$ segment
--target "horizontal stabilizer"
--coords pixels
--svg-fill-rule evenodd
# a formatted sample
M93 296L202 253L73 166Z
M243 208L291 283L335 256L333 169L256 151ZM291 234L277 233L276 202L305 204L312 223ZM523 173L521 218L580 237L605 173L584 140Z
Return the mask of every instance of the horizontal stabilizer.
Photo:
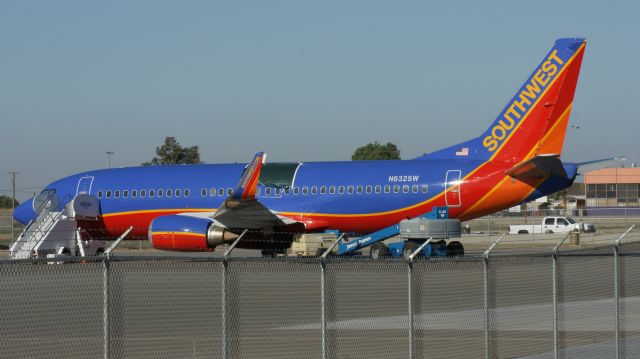
M553 176L566 177L567 174L561 161L558 155L540 155L519 164L506 171L507 175L520 180L535 179L540 179Z
M613 157L604 159L588 161L580 163L577 163L578 173L582 174L589 171L615 166L619 165L627 160L626 157Z

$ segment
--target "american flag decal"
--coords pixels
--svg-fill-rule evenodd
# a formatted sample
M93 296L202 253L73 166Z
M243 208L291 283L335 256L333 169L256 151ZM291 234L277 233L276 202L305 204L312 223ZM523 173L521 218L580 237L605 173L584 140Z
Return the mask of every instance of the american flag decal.
M456 152L456 156L468 156L469 152L469 149L465 147L460 150Z

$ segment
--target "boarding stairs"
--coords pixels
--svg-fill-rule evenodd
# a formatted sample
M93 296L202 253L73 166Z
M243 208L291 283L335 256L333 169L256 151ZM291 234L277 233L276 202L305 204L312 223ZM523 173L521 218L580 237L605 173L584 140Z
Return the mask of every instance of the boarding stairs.
M11 259L25 259L37 257L43 257L49 254L56 253L57 249L62 248L70 248L74 246L77 239L77 233L78 227L76 219L75 204L79 198L86 200L87 195L79 195L70 200L67 198L60 203L66 203L63 209L59 207L57 199L49 199L43 202L42 206L36 211L37 217L28 224L20 235L10 247Z

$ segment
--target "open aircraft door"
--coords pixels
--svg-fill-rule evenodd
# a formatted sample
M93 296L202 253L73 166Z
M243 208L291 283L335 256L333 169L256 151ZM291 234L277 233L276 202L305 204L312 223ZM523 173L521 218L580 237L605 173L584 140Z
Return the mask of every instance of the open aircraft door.
M445 202L447 206L452 207L457 207L461 206L461 192L460 188L462 183L461 180L461 170L450 170L446 172L445 187Z
M76 195L81 194L90 194L92 185L94 178L93 176L86 176L81 178L80 177L77 187Z

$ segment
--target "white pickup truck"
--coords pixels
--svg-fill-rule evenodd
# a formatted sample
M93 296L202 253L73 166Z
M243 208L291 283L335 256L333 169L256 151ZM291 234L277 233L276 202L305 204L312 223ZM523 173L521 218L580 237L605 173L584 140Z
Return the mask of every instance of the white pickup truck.
M540 225L509 225L509 234L527 234L550 233L567 233L572 231L589 232L595 232L595 225L580 222L568 217L544 217Z

